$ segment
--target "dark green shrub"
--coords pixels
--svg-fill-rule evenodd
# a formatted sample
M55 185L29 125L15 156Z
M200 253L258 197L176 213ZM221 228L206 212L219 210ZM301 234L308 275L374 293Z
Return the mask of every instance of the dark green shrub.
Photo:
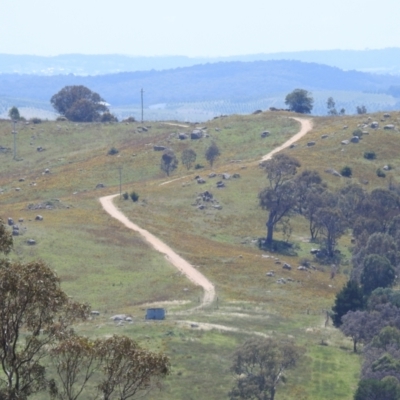
M119 151L114 147L113 147L108 151L108 155L114 155L119 153Z
M380 177L385 178L386 176L385 172L380 169L379 167L376 172L377 176Z
M123 192L123 196L122 194L124 200L128 200L129 196L129 195L126 191L124 194Z
M118 122L118 120L112 113L108 112L104 112L101 117L101 122Z
M340 172L342 176L347 177L351 177L352 175L352 171L351 167L347 166L346 166L342 168Z
M131 116L127 118L122 121L123 122L131 123L136 122L135 118Z
M204 166L200 164L196 164L194 167L194 169L200 169L204 168Z
M368 151L364 153L364 158L370 160L376 159L376 153L373 151Z
M30 122L34 123L32 124L37 124L42 123L42 120L40 118L34 117L30 119Z
M137 202L139 198L139 195L134 191L132 191L130 195L131 198L133 202Z
M362 137L363 133L364 132L360 129L356 129L352 134L353 136Z

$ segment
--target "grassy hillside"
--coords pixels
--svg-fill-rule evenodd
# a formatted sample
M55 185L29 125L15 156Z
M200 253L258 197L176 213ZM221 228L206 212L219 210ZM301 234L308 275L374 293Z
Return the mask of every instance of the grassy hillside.
M348 234L340 240L340 249L345 257L339 273L334 280L330 279L330 267L315 263L308 251L316 244L309 243L307 221L294 217L291 241L296 243L297 256L286 256L260 251L254 242L264 235L266 214L258 205L257 194L266 184L265 173L259 168L258 159L296 133L300 125L285 113L263 113L214 119L206 124L208 136L196 141L178 140L177 133L191 131L195 126L172 121L145 123L147 131L140 129L138 124L78 124L66 122L51 122L17 126L16 160L13 159L13 140L10 121L0 121L0 145L7 149L0 152L0 217L23 218L21 236L15 237L12 258L23 260L41 258L57 271L68 294L100 311L100 317L76 327L82 333L95 336L123 333L133 337L146 347L163 350L171 357L172 369L163 391L151 393L149 399L224 399L234 380L229 370L233 349L253 333L291 335L308 350L300 366L289 377L288 383L278 389L277 399L351 399L357 383L360 364L359 356L352 353L352 343L330 326L324 327L326 309L330 309L336 293L346 281L349 269L350 239ZM387 186L390 179L397 180L399 145L397 130L383 130L383 124L399 124L400 113L393 113L389 119L382 114L350 117L314 118L314 129L294 147L285 151L297 157L304 168L317 169L332 188L358 181L368 189ZM119 192L119 168L122 168L122 192L135 190L140 196L137 203L116 198L115 202L131 220L159 237L202 272L216 285L218 300L208 309L192 311L202 294L201 290L182 277L161 255L155 252L135 233L123 227L103 211L98 200L100 196ZM205 168L188 170L181 163L169 178L159 169L161 153L153 150L154 144L173 148L179 159L182 151L189 147L197 152L197 161ZM379 122L381 128L369 131L358 144L341 145L361 123L368 122L368 117ZM146 304L163 304L168 312L166 321L153 323L143 321ZM208 207L200 211L195 205L198 194L209 190L223 208L219 210ZM211 170L204 156L205 150L213 140L222 152ZM133 316L135 323L117 327L109 318L114 314L123 312ZM236 174L237 178L227 179L225 189L216 189L216 183L222 177L208 178L210 172ZM353 169L353 178L337 177L325 172L329 168L338 170L347 165ZM309 273L295 269L307 257L318 269ZM393 165L385 178L378 178L375 170L387 164ZM364 151L376 151L377 159L370 161L363 159ZM277 261L291 263L293 271L285 271ZM285 286L276 283L277 277L292 278ZM199 174L207 182L200 186L194 178ZM276 279L265 276L270 269L276 271ZM107 155L112 146L120 151L115 155ZM36 246L27 246L28 238L36 239ZM266 138L259 135L266 129L272 134ZM43 215L43 221L34 220L37 214ZM95 189L99 182L106 187ZM282 238L282 232L278 231L275 237ZM314 147L306 144L315 140Z

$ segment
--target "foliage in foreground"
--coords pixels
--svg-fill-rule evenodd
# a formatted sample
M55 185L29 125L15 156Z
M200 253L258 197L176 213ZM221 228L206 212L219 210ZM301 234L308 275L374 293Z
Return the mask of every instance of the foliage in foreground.
M169 374L169 359L162 354L153 353L142 348L130 338L115 335L111 338L92 341L88 338L76 336L71 325L78 320L84 320L89 316L90 306L72 301L61 288L59 277L42 261L33 261L28 263L12 262L6 259L0 259L0 369L2 373L0 380L0 398L5 400L24 399L38 392L48 392L53 399L67 400L76 400L81 394L85 398L91 398L85 390L90 379L95 375L99 383L96 389L103 399L119 398L125 400L159 385L160 379ZM4 253L9 252L12 245L12 239L0 220L0 250ZM48 371L54 371L56 377L50 379ZM49 362L53 368L47 367ZM47 356L50 352L50 361Z
M231 369L236 378L235 385L229 393L229 399L249 399L274 400L278 384L286 381L286 371L295 367L299 358L303 354L303 349L295 345L293 341L273 338L256 338L247 340L244 344L237 349L234 355Z

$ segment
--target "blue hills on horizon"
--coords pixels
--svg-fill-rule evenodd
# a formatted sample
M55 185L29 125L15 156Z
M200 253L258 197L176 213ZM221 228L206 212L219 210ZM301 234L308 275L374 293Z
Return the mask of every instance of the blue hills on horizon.
M97 56L69 55L53 57L19 56L0 55L0 112L13 105L51 110L50 97L66 85L84 85L97 92L112 105L112 111L121 118L136 113L140 103L140 89L145 89L145 106L149 109L147 115L154 119L181 119L185 120L210 118L221 113L246 113L271 107L284 107L284 95L296 88L302 88L311 92L316 100L313 113L321 115L326 114L326 99L330 96L334 97L338 108L344 108L350 114L354 113L357 105L366 105L368 112L400 108L400 75L369 73L354 70L345 70L338 67L310 61L282 59L237 61L228 60L204 63L188 66L177 66L166 69L152 69L137 71L87 75L70 73L49 75L32 73L5 73L3 61L4 57L21 62L25 69L33 68L32 60L64 60L64 66L73 65L82 69L89 68L89 62L97 62L98 66L113 68L113 60L135 60L135 57L119 56ZM398 54L397 58L400 72L400 49L362 51L364 62L359 56L359 65L371 70L396 69L396 65L380 58L372 57L377 52L392 56ZM327 59L328 54L333 60L339 53L349 55L348 66L355 52L341 50L324 52L301 52L296 54L309 59L318 55ZM183 57L169 57L153 58L139 58L148 61L158 59L159 65L162 59L169 59L171 64L196 60ZM193 110L201 110L200 115L190 116ZM243 57L257 58L257 55ZM67 62L73 59L75 64Z

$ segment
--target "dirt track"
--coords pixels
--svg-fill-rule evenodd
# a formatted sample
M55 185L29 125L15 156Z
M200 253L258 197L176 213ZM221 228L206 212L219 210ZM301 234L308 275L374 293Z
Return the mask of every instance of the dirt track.
M209 305L214 301L216 293L214 285L203 275L190 264L173 251L170 247L152 234L130 221L122 212L117 209L112 200L120 194L114 194L99 199L105 211L125 225L128 228L138 232L146 239L153 248L165 255L166 259L180 271L190 280L197 285L201 286L204 290L204 295L200 306L195 308L203 307ZM261 162L267 160L276 153L289 146L298 140L312 129L312 119L292 118L301 123L301 130L286 142L261 158Z
M111 200L120 194L113 194L115 195L106 196L99 199L105 211L109 213L114 218L118 220L130 229L134 230L141 234L149 243L154 249L165 255L166 259L180 271L190 280L197 285L201 286L204 290L204 296L201 305L202 307L212 303L215 297L215 287L209 280L184 259L174 252L171 248L149 232L141 228L137 225L133 223L120 211L115 206Z

